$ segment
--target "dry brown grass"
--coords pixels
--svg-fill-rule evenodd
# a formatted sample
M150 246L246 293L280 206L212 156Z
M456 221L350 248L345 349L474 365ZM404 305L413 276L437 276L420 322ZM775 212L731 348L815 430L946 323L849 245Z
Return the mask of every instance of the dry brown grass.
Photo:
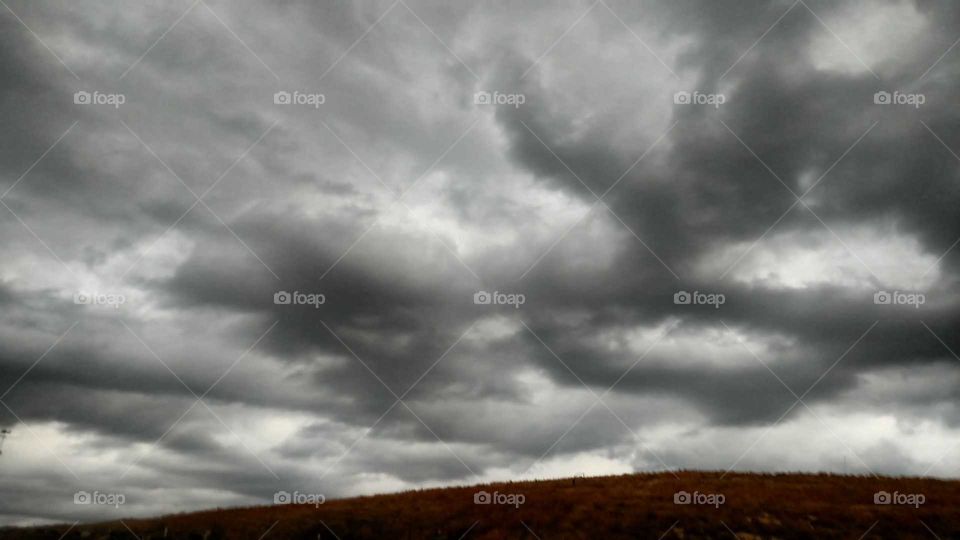
M269 529L263 540L310 539L475 539L659 539L737 538L906 539L960 538L960 482L910 478L883 478L801 474L722 474L709 472L677 472L678 478L666 473L493 484L485 486L446 488L328 501L320 507L285 505L207 511L123 522L143 540L161 538L166 528L167 538L258 539ZM115 522L76 526L63 539L133 538L123 523ZM526 501L521 507L474 504L474 493L479 490L524 494ZM927 501L919 507L874 505L874 492L923 493ZM59 539L68 526L27 529L0 530L0 539ZM674 504L674 492L722 493L727 500L721 507Z

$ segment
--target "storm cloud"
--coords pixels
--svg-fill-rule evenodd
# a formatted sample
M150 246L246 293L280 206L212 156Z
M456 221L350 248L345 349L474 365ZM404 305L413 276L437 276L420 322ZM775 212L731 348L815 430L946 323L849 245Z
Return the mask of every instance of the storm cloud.
M948 2L627 2L613 0L453 5L439 1L303 2L72 2L9 0L0 13L0 204L0 425L12 431L3 445L0 520L9 524L100 519L272 501L274 492L297 490L331 497L493 480L688 468L955 476L960 429L960 288L960 134L958 130L960 7ZM124 507L74 504L76 492L124 493Z

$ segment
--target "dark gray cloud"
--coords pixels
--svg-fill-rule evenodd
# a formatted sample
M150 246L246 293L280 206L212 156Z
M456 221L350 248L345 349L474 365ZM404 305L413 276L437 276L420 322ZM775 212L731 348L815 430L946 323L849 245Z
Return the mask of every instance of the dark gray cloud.
M13 430L1 457L11 470L0 510L4 523L97 519L269 501L278 489L338 496L493 479L672 468L803 469L949 476L956 466L958 335L958 177L957 86L960 10L948 3L630 2L452 6L441 2L210 2L137 6L12 1L0 18L0 110L7 121L0 146L0 243L0 424ZM78 490L126 494L125 508L73 505ZM73 103L78 90L125 96L121 107ZM675 304L678 291L725 295L721 306ZM924 294L922 306L875 303L879 291ZM479 291L524 295L521 306L474 303ZM324 96L320 106L274 103L275 92ZM680 91L724 97L720 106L674 103ZM876 92L924 97L921 106L875 103ZM324 297L314 305L275 303L281 291ZM475 93L486 92L523 104L476 104Z

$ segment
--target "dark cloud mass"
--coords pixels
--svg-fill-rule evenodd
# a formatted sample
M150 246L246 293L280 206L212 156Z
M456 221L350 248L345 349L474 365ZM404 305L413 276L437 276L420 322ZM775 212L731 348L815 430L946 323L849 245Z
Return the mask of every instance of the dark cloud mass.
M958 130L960 8L951 2L603 1L456 4L426 0L354 2L80 2L9 0L0 13L0 229L0 426L13 430L3 446L0 523L88 520L266 502L280 489L339 496L489 480L670 469L793 470L956 476L960 353L960 134ZM126 494L125 508L73 504L80 491ZM481 291L501 293L484 304Z

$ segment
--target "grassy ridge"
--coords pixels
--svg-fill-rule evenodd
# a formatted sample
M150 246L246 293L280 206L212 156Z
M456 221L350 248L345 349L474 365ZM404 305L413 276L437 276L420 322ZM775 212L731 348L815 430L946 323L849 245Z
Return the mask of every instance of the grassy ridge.
M932 539L960 538L960 481L908 478L884 478L802 474L728 474L686 471L682 472L508 483L417 491L329 501L320 506L278 505L197 512L150 519L84 525L30 528L0 530L0 539L97 539L133 538L132 532L142 539L170 538L278 540L295 539L537 539L578 538L633 539L759 538ZM874 505L875 492L923 495L923 505ZM501 501L512 504L475 504L475 494L481 490L499 495ZM675 494L682 490L706 504L675 504Z

